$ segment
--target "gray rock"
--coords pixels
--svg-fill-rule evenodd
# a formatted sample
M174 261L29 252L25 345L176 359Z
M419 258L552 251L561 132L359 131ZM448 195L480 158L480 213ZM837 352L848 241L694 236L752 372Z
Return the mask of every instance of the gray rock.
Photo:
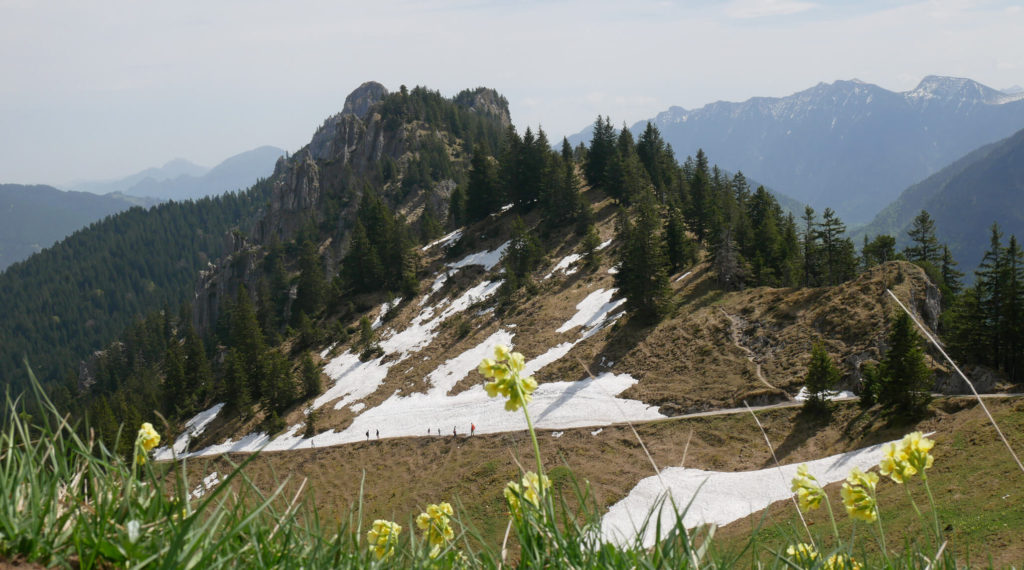
M353 115L359 118L365 118L371 106L384 99L389 93L387 89L380 83L373 81L369 81L364 83L347 96L341 115Z

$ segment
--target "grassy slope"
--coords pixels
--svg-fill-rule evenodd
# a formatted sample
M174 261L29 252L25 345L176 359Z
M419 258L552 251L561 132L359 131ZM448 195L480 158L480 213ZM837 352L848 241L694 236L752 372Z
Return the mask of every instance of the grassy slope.
M294 486L306 477L322 522L345 519L357 501L362 480L364 519L387 518L408 522L427 504L443 500L462 503L458 510L493 544L500 544L508 517L501 495L502 486L517 475L516 457L525 466L531 465L530 443L525 433L469 437L431 437L385 440L314 450L262 454L247 470L262 487L288 477ZM936 464L931 474L943 524L951 524L951 545L960 556L970 551L976 563L980 554L991 555L996 565L1021 561L1024 547L1018 537L1023 533L1024 475L1017 470L974 404L963 398L938 402L933 416L916 425L891 425L874 412L863 413L852 403L841 405L831 423L806 417L797 407L757 411L782 463L797 463L898 438L913 428L936 432ZM751 415L744 414L672 419L636 426L659 467L680 465L685 452L686 466L725 471L759 469L772 465L770 454ZM612 426L593 436L590 429L567 430L558 438L541 431L541 449L548 469L566 465L580 482L589 482L599 507L606 508L623 497L641 479L654 473L628 426ZM882 482L881 502L891 545L921 534L921 524L906 504L903 490ZM791 503L781 502L767 509L767 521L758 536L767 545L783 546L792 540L796 516ZM1024 426L1024 401L994 401L989 402L1007 433L1019 434ZM745 543L759 514L719 530L718 548L726 553ZM227 459L191 460L192 481L210 471L227 472ZM815 533L827 533L828 525L822 511L811 516ZM568 481L566 468L553 470L554 481ZM838 484L828 487L839 514ZM922 509L928 503L922 490L915 488ZM842 514L841 533L849 528Z

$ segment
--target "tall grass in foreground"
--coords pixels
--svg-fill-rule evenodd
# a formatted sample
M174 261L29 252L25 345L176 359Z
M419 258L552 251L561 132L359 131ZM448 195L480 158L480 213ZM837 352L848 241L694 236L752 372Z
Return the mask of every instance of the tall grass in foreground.
M362 505L357 503L346 521L331 527L323 526L299 495L283 496L280 489L265 495L245 476L243 462L199 499L191 495L183 464L145 461L154 434L144 429L136 439L136 454L124 458L90 438L82 439L36 388L43 417L29 417L17 400L6 399L8 418L0 433L0 560L29 561L52 567L255 568L501 568L505 566L567 568L734 568L740 556L752 554L758 568L855 568L849 556L856 556L864 568L956 568L950 554L909 550L883 557L864 554L853 540L802 546L797 542L765 546L749 541L741 552L719 552L715 547L713 526L687 530L683 522L684 507L665 500L648 514L645 526L623 544L606 542L601 532L601 513L584 485L573 484L574 497L555 496L538 460L539 473L527 472L505 487L510 522L505 545L487 545L449 503L428 504L420 515L407 521L365 520ZM502 375L490 389L497 395L509 392L512 412L528 403L531 383L517 376L518 356L504 352L507 370L502 373L491 360L491 378ZM661 526L661 508L675 514L668 527ZM643 538L648 530L657 538L652 546L644 546Z

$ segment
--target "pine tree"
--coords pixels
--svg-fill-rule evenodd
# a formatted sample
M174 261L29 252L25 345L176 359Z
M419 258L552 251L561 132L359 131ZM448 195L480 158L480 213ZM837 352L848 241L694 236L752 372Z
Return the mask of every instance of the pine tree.
M933 220L926 210L922 210L914 219L908 234L914 244L903 251L909 261L916 262L938 263L941 259L941 249L935 234L935 225Z
M948 294L944 298L952 297L954 298L962 292L963 286L961 280L964 276L964 273L956 269L957 263L952 256L947 245L942 246L943 251L940 266L940 270L944 284L949 289Z
M669 268L672 273L678 272L694 264L697 259L697 245L686 233L686 227L682 212L677 206L670 204L668 208L668 214L665 226L665 234L666 248Z
M876 236L869 242L867 236L865 235L861 254L864 268L867 269L894 259L896 258L895 247L895 238L889 235L882 234Z
M327 285L319 254L313 242L307 240L302 243L299 261L299 273L296 297L293 303L293 315L304 313L308 316L314 316L322 309ZM298 322L293 318L292 325Z
M857 265L853 243L849 238L842 237L845 233L846 227L831 208L826 208L823 214L823 220L820 226L819 233L822 242L821 249L823 260L825 285L835 285L841 283L851 278L855 275Z
M610 163L616 152L616 142L615 131L610 122L610 118L603 118L599 115L595 123L590 146L587 152L584 167L584 173L588 183L592 186L608 190L606 174Z
M590 271L594 271L600 266L601 260L601 253L598 249L601 243L600 238L595 226L592 223L587 229L583 239L581 241L582 256L584 267Z
M316 396L322 391L322 387L320 371L315 364L308 352L303 355L300 365L300 372L302 380L303 390L304 397L309 398Z
M820 260L820 251L818 225L813 208L807 205L802 218L804 225L802 234L803 264L803 284L810 287L821 285L822 268Z
M483 219L500 208L502 204L503 198L499 185L497 167L493 159L487 155L483 146L479 144L474 147L473 155L471 159L466 190L466 202L465 206L466 222L472 223Z
M620 244L615 285L626 298L626 308L643 319L655 320L664 316L669 310L670 289L668 279L668 264L656 200L652 191L648 190L640 194L635 206L636 220L634 225L625 209L620 210L617 231L617 238Z
M543 251L539 241L518 216L512 221L512 234L509 244L502 257L502 263L507 273L514 277L521 284L539 264L543 257Z
M893 322L892 329L888 340L889 348L879 367L880 384L878 398L879 403L888 409L898 414L906 414L912 417L921 417L931 400L932 374L925 363L922 339L916 331L909 315L900 311Z
M823 343L819 341L814 344L812 348L811 359L805 379L805 384L808 394L805 403L806 408L817 411L827 409L828 405L827 392L834 390L840 378L840 374Z

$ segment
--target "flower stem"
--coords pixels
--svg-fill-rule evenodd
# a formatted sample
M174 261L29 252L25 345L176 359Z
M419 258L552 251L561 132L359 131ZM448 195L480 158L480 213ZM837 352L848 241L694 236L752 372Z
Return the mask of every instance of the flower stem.
M909 485L904 481L903 487L904 487L911 504L913 507L918 517L921 518L922 514L917 505L915 500L913 498L911 493L909 489Z
M539 477L543 475L543 467L537 437L525 402L523 399L523 395L521 387L518 382L514 382L513 385L517 396L523 403L522 408L526 421L534 450L537 467L537 472Z
M880 510L878 507L877 497L877 493L872 493L875 500L876 521L878 528L880 540L880 544L884 558L885 558L887 567L892 567L888 556L888 551L886 545Z
M841 544L841 540L839 534L836 522L832 508L828 496L825 496L824 501L823 501L826 505L829 514L832 527L835 539L837 544Z
M926 473L922 469L922 479L924 483L932 512L935 532L937 541L941 541L941 534L939 521L937 516L937 512L933 496Z

